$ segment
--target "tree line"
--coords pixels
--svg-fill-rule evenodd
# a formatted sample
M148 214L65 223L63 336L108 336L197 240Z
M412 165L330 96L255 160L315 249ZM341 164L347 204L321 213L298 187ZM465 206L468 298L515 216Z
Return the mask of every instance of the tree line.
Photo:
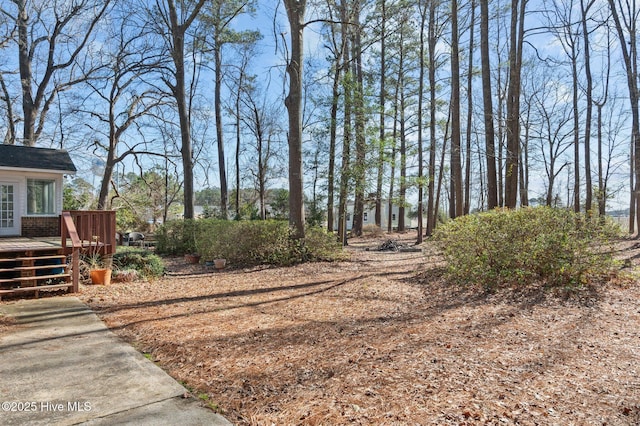
M253 188L260 217L266 218L268 190L279 181L289 181L289 219L299 237L304 237L305 215L323 213L329 230L346 239L348 207L353 204L353 233L362 233L365 210L372 209L376 226L384 222L381 214L399 206L397 229L404 229L405 209L415 208L420 238L432 234L440 216L458 217L477 210L523 206L534 202L605 215L608 200L628 191L631 234L640 215L640 119L638 113L637 5L629 0L352 0L284 0L267 5L251 0L115 0L37 1L11 0L0 5L0 126L6 143L54 146L105 159L99 175L98 208L112 208L119 195L117 167L137 167L139 176L151 169L165 173L165 194L180 194L185 218L193 218L196 186L218 186L216 215L222 218L241 217L241 189ZM178 203L177 196L166 196L166 203ZM265 56L274 64L265 70Z

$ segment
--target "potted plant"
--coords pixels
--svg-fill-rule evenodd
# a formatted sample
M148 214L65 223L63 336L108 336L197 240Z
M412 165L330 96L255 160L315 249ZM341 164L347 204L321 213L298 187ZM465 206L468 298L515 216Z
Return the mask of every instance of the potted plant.
M106 258L103 258L99 251L99 236L93 236L88 255L86 259L89 269L89 274L92 284L106 285L110 284L112 271L110 259Z
M190 264L196 264L200 262L200 258L201 258L200 254L196 253L186 253L185 256L185 261Z
M99 268L97 269L92 269L90 272L90 276L92 284L97 285L109 285L111 282L111 278L112 270L108 268Z

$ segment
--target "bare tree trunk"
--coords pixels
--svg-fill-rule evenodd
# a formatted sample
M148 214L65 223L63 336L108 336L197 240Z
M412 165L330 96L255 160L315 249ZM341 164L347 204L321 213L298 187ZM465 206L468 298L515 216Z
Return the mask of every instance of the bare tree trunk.
M480 0L481 20L481 57L482 77L484 114L485 137L485 143L487 170L487 201L488 209L490 210L498 206L498 188L496 172L495 143L491 81L490 54L489 53L489 21L488 2Z
M597 145L598 171L598 191L597 196L599 216L604 218L606 211L606 203L607 191L604 183L603 166L602 137L602 109L605 103L603 102L597 105L597 136L598 140Z
M342 160L339 196L339 210L338 215L339 219L338 228L338 237L343 245L347 245L347 215L348 189L350 177L351 125L351 114L352 94L351 73L346 71L344 82L344 107ZM341 4L341 13L343 49L342 53L343 57L343 63L347 65L350 61L348 30L348 25L346 5Z
M522 58L522 48L524 32L524 17L527 0L512 0L511 5L510 44L509 63L509 81L507 99L507 143L505 181L505 206L509 208L515 208L517 203L519 167L520 129L520 123L519 119L520 109L520 73Z
M529 206L529 196L528 192L529 186L529 150L530 130L531 126L530 122L531 112L531 104L529 101L527 104L526 114L524 120L524 125L525 133L521 144L520 155L520 168L519 184L520 206Z
M250 99L251 112L253 116L254 128L254 133L256 138L257 168L257 179L259 196L260 212L260 216L261 220L266 220L266 184L267 166L266 162L268 157L265 155L269 148L268 146L265 146L264 129L264 124L258 107L255 103L253 99Z
M449 139L449 130L451 118L451 113L450 111L447 118L446 129L445 134L443 140L440 162L441 166L439 170L437 186L435 206L436 214L437 215L440 208L440 201L442 184L444 179L444 172L445 168L443 166L445 161L447 140Z
M241 182L240 175L240 162L241 140L241 110L240 103L242 90L244 79L244 69L241 69L238 85L238 89L235 101L236 124L235 122L236 129L235 164L235 184L236 190L234 203L235 205L235 216L236 220L240 220L240 190L241 192L240 183Z
M385 85L386 81L386 22L387 18L386 7L386 0L381 0L380 35L380 63L379 114L379 136L378 159L378 165L376 185L375 204L375 222L376 226L380 227L382 222L382 197L383 179L385 160L385 115L386 89Z
M482 147L480 146L480 142L476 137L476 151L478 159L478 165L479 169L478 173L479 179L479 195L477 207L477 211L484 211L486 205L486 193L485 186L486 188L484 177L485 175L484 166L485 156L487 154L482 152Z
M395 176L395 165L396 149L395 138L397 134L397 122L395 118L397 118L397 108L395 108L393 135L394 133L394 140L392 148L391 159L390 176L389 193L387 205L387 232L390 233L393 231L393 198L395 194L394 192Z
M506 100L504 96L500 96L501 84L500 80L497 81L497 90L499 94L498 101L498 107L497 122L499 123L498 127L497 142L497 154L496 158L497 174L498 206L504 207L505 203L504 197L505 191L505 175L504 171L505 157L505 134L506 132L504 118L504 107L506 103Z
M339 58L336 58L333 80L331 109L330 114L330 134L329 149L328 182L328 189L327 195L328 199L327 204L327 224L329 233L334 231L334 197L335 163L337 132L337 118L339 97L340 73L341 66Z
M607 54L606 77L604 83L604 92L601 99L598 101L593 101L597 108L597 153L598 175L598 187L597 198L599 215L603 220L606 213L606 201L608 197L608 181L605 177L603 167L603 155L602 110L608 100L609 82L611 67L611 44L609 41L609 31L607 34Z
M178 59L179 53L178 52L174 60L176 63L176 74L175 85L173 88L174 96L176 100L178 110L181 139L181 151L184 179L184 219L190 219L194 218L194 209L193 164L189 111L186 98L185 84L185 76L184 63ZM178 46L183 40L176 41L174 50L178 49L183 53L183 46Z
M417 217L417 237L416 244L421 244L423 241L423 195L424 191L423 174L424 169L423 164L424 159L423 150L423 107L424 99L425 61L425 29L427 16L426 3L419 2L418 7L420 16L419 35L419 69L418 92L418 136L418 194Z
M520 172L519 183L520 205L523 206L529 206L528 197L529 167L528 132L528 128L525 128L525 134L524 139L521 147L520 154L520 166L519 168Z
M4 139L4 143L13 145L16 141L16 130L14 114L13 109L13 102L10 95L5 81L1 73L0 75L0 87L2 91L3 96L2 97L5 102L6 113L7 121L7 132Z
M218 40L214 44L215 75L214 96L214 106L216 122L216 133L218 157L219 174L221 195L220 203L220 218L226 220L228 217L228 186L226 172L223 133L222 110L221 90L222 82L222 67L221 46Z
M461 152L460 89L460 78L458 30L458 4L457 0L451 0L451 29L452 33L451 44L451 89L452 93L451 100L451 165L451 187L450 210L450 217L453 218L463 215L463 188L462 175Z
M593 81L590 62L590 47L589 32L587 24L587 15L590 8L595 1L591 0L585 6L585 0L580 0L582 28L583 32L585 73L586 83L586 101L585 122L584 145L585 179L586 188L585 209L589 214L593 207L593 188L591 172L591 127L593 103Z
M396 160L397 149L396 144L398 132L399 112L400 83L401 79L398 78L394 87L393 110L392 148L392 151L390 161L391 166L390 175L390 180L388 202L388 221L387 232L391 233L393 230L393 213L395 182Z
M437 86L436 77L436 44L438 39L436 25L436 1L429 1L429 10L428 39L429 58L428 65L429 93L429 119L430 139L429 158L428 181L427 223L426 236L431 236L435 230L437 214L437 208L435 204L435 179L436 157L436 123L437 119L436 114L436 90Z
M184 179L184 219L194 219L193 198L194 194L193 185L193 165L189 107L186 96L186 85L184 51L184 41L186 32L193 22L204 4L206 0L199 0L183 22L179 22L179 14L176 8L175 0L166 0L169 11L169 17L171 44L170 52L175 68L175 84L168 83L177 104L181 137L181 151Z
M28 29L29 16L26 9L26 1L18 4L22 6L18 12L18 20L17 24L18 30L18 61L20 72L20 82L22 86L22 96L23 124L22 137L25 145L33 146L35 144L34 135L35 131L36 107L31 91L31 82L33 79L33 74L31 66L31 59L29 49L29 27Z
M472 156L471 149L472 127L473 105L472 88L473 90L473 53L475 49L474 41L475 25L475 8L476 10L475 0L471 0L471 14L469 31L470 35L469 42L469 65L467 79L467 112L466 135L465 179L464 182L464 214L469 214L471 201L471 164Z
M293 236L298 239L305 239L305 221L302 166L302 118L301 111L302 89L303 59L303 42L304 18L306 6L306 0L283 0L286 8L290 27L291 55L286 67L289 78L289 92L285 99L285 105L288 111L289 130L288 134L289 152L289 222L294 231Z
M578 81L577 58L577 53L575 43L574 41L571 45L572 52L571 55L572 81L572 101L574 114L573 115L574 147L574 185L573 190L574 206L574 210L577 214L581 211L580 190L580 153L579 116L578 93Z
M397 231L402 232L406 230L405 218L407 182L407 165L406 120L406 106L404 80L403 74L401 74L399 79L403 82L400 85L400 117L399 121L400 127L400 180L399 195L398 222ZM401 52L401 62L403 54Z
M639 106L638 104L640 95L638 91L637 70L637 36L635 22L635 18L626 17L625 22L633 22L633 28L623 28L614 0L609 0L611 14L614 19L616 30L617 31L625 65L628 88L632 114L632 137L630 147L630 207L629 234L635 233L635 223L640 223L640 206L635 204L640 202L638 195L640 191L640 127ZM634 8L628 11L632 17L637 16L637 11L633 2ZM628 41L625 37L626 31L630 33Z
M360 9L360 4L358 0L352 3L354 9L351 27L353 31L352 52L352 60L353 74L355 78L354 104L355 108L355 146L356 150L355 163L355 192L353 225L352 232L357 236L362 235L363 227L364 202L366 159L365 118L364 103L364 78L362 68L362 57L361 34L362 29L359 21Z
M399 28L399 37L398 80L399 106L399 127L400 147L399 151L400 157L400 173L397 230L402 233L405 229L405 209L407 184L406 180L407 174L406 166L407 162L406 135L406 114L405 73L405 55L404 36L405 32L403 28ZM405 25L404 21L401 25Z
M351 96L345 96L345 109L344 107L345 125L343 143L340 187L339 194L339 207L338 216L339 220L338 225L338 238L345 246L347 242L347 222L348 208L347 204L348 200L348 187L350 179L350 158L351 132L350 125L351 115L350 106L346 100Z
M345 47L346 39L341 36L339 43L336 36L341 32L338 32L335 25L330 25L330 32L332 47L334 54L334 64L331 101L330 118L329 162L328 166L327 189L327 226L328 232L334 232L335 188L335 162L337 139L337 122L340 95L339 91L340 87L340 80L343 69L343 63L342 59L345 51ZM332 12L330 1L328 3L329 12ZM343 14L341 9L341 15Z

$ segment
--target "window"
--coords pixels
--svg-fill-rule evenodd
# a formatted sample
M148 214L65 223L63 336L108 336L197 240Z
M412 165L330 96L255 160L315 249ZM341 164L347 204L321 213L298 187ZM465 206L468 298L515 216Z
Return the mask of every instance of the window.
M0 228L14 228L14 185L8 184L2 184L0 187Z
M396 221L396 215L394 212L392 215L392 221Z
M55 214L55 180L47 180L27 179L27 214Z
M365 212L363 214L363 221L366 222L368 221L368 214L369 213Z

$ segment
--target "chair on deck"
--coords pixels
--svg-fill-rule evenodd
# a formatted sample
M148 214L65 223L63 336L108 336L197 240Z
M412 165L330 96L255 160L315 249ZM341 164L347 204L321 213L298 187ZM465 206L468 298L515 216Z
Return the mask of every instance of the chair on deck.
M144 234L143 234L139 232L131 232L125 235L125 240L128 244L130 246L135 246L142 247L144 243L144 238L145 238Z

